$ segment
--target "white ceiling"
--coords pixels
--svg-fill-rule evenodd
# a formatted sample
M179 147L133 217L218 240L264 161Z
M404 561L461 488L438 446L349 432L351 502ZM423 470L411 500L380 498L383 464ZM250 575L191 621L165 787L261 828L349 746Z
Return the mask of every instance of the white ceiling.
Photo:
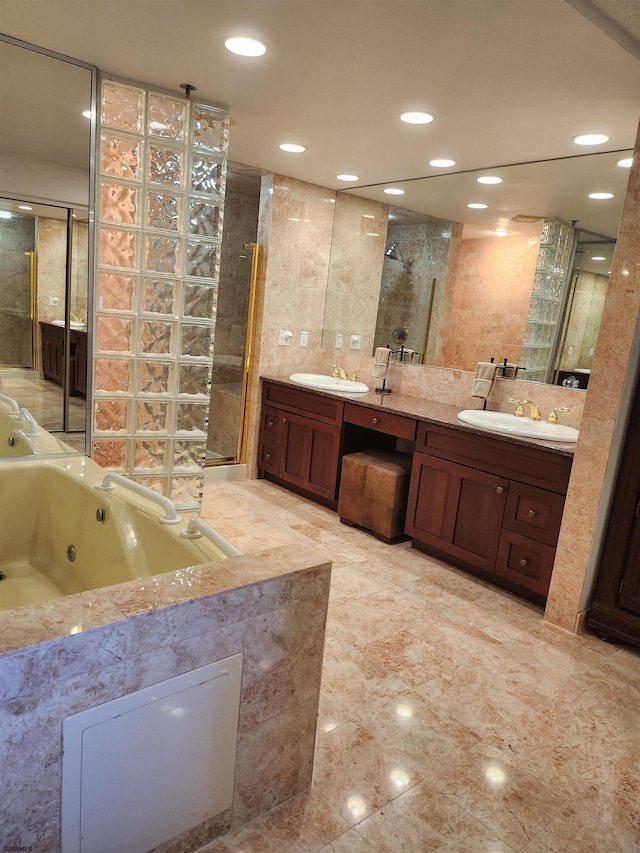
M360 175L359 187L443 173L427 165L430 158L448 157L458 161L453 172L583 154L571 140L577 134L592 131L605 132L611 140L597 151L633 148L640 110L640 50L634 30L636 0L619 5L620 0L149 0L0 0L0 32L94 64L110 73L182 93L178 84L188 82L197 86L197 97L229 107L233 120L229 153L232 160L328 187L346 189L334 176L344 172ZM222 38L240 32L262 38L269 46L266 56L255 60L234 56L224 49ZM438 215L416 181L401 203L408 208ZM425 109L437 115L433 124L418 127L400 123L399 114L406 109ZM519 198L517 213L547 213L541 201ZM284 154L277 147L282 141L296 141L308 147L303 155ZM380 198L380 188L361 191L363 195ZM606 13L609 35L599 28ZM620 21L614 21L616 7L623 10Z

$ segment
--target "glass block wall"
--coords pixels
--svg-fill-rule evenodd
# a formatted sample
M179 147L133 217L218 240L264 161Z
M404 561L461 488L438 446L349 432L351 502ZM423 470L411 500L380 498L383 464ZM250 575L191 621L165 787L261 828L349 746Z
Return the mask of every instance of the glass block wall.
M518 373L518 378L530 381L545 382L554 354L554 345L560 320L566 285L568 280L574 236L574 229L557 220L545 220L542 232L529 310L525 330L523 349L520 364L527 369Z
M228 115L224 110L103 78L100 101L96 241L96 289L94 305L92 456L103 467L122 473L172 499L179 509L198 509L201 500L210 393L214 321L216 309L228 139Z

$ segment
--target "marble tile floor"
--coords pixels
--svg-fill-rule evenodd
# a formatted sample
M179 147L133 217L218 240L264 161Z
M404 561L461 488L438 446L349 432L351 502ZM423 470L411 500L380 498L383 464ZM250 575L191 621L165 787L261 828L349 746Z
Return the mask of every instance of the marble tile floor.
M283 544L309 544L334 561L312 789L204 848L207 853L509 853L626 853L640 850L640 653L603 642L590 634L574 637L544 623L541 609L410 548L407 543L388 547L363 531L341 525L335 513L262 480L206 484L202 516L245 552Z

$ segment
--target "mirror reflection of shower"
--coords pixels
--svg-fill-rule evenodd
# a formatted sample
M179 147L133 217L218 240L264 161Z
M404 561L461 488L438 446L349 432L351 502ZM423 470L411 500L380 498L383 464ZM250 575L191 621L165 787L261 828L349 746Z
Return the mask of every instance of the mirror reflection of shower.
M87 389L87 349L88 219L86 211L56 205L6 198L0 200L0 384L2 393L19 400L47 431L64 433L76 449L84 450L85 404Z

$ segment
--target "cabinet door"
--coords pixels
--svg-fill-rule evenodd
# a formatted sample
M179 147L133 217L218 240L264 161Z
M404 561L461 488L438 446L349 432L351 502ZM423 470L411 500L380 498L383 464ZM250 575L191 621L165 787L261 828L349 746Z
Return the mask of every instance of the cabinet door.
M640 614L640 502L636 509L636 515L625 558L621 586L619 594L619 605L623 608L627 609L636 614Z
M332 501L336 500L339 457L340 453L340 428L292 414L281 413L281 451L279 476L285 481Z
M500 535L508 484L506 479L417 452L414 457L409 498L406 532L422 544L433 547L478 568L493 572Z

